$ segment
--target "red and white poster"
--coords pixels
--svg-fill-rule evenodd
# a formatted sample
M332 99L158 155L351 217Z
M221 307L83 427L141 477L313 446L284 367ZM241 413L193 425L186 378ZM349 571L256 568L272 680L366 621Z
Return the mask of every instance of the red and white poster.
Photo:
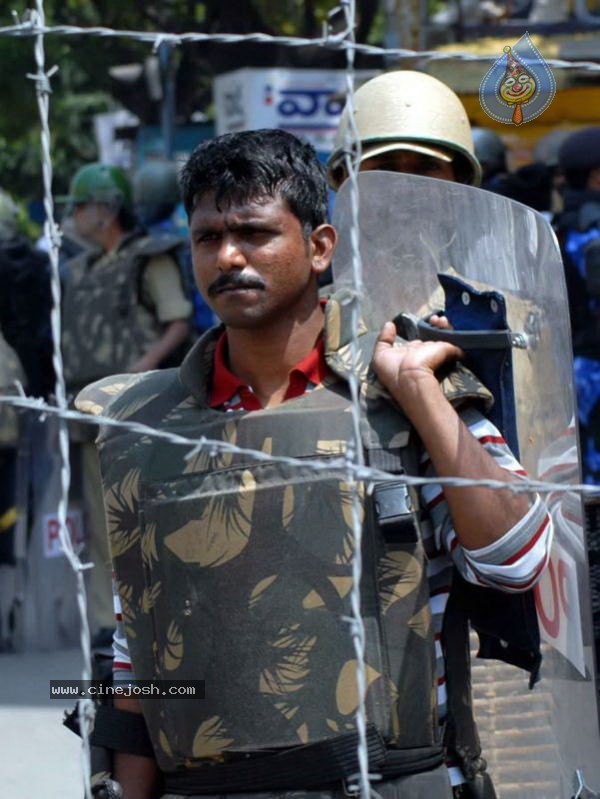
M44 554L46 558L52 558L59 557L64 554L62 548L60 540L59 523L57 516L54 514L48 514L44 516L43 526L44 536ZM77 550L83 543L83 531L82 514L79 509L69 508L66 522L73 546Z

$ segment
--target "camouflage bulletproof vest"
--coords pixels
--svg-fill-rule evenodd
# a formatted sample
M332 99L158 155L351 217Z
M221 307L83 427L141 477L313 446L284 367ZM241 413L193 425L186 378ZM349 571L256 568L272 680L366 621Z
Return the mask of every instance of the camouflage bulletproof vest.
M0 333L0 395L5 394L13 395L17 393L16 381L20 382L22 386L26 387L26 378L17 354ZM3 402L0 406L0 446L12 446L18 441L18 422L15 410Z
M353 433L349 394L345 380L337 377L302 397L264 411L223 413L205 405L217 333L210 331L194 348L179 371L157 372L135 378L124 387L122 379L106 380L85 390L76 402L79 409L98 413L113 394L108 413L120 419L133 419L183 436L229 442L241 448L260 450L266 459L203 447L186 460L187 448L145 436L106 429L99 439L110 541L132 661L138 679L205 680L205 699L182 696L140 697L159 765L165 772L217 758L319 741L356 728L356 656L346 618L351 615L353 539L352 524L352 489L340 459ZM362 483L358 492L364 529L361 609L366 635L367 714L392 748L430 746L436 743L436 691L434 646L423 548L418 531L417 496L411 496L402 527L389 536L380 524L374 498ZM362 434L367 462L394 472L415 472L416 460L408 422L367 376L375 336L361 336ZM340 326L340 305L329 301L326 350L329 366L343 376L351 361ZM300 459L301 467L278 462L279 455ZM310 467L318 459L331 464L318 472ZM400 480L385 489L406 490Z
M62 346L65 377L68 387L80 386L111 374L125 371L137 360L161 337L161 325L152 310L144 306L140 299L142 269L152 256L169 251L175 246L175 237L166 236L161 238L135 237L111 255L98 256L97 252L86 252L69 261L63 289Z

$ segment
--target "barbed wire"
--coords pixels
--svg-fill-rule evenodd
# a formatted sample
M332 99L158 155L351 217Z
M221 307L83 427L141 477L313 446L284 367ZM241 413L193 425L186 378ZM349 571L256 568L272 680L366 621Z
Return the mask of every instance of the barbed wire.
M369 799L371 793L367 738L367 719L366 704L367 682L365 657L366 651L366 632L361 610L362 552L362 531L360 486L348 467L348 484L350 489L353 544L351 602L351 616L348 620L356 658L356 678L358 703L355 716L358 739L357 748L358 774L348 779L356 790L354 783L357 776L361 799ZM362 298L362 261L359 243L359 195L358 176L361 146L356 127L349 125L345 130L346 164L350 190L349 199L353 240L351 266L355 295L349 298L351 331L350 354L353 367L349 374L349 384L353 429L352 439L348 442L347 461L349 466L365 467L361 435L360 387L356 367L359 362L359 344L358 340ZM355 77L354 66L356 49L349 47L345 50L346 56L346 113L353 119ZM342 0L341 7L344 13L345 39L350 45L356 43L354 34L356 18L355 0Z
M369 56L376 56L401 60L414 59L433 61L455 60L484 63L498 61L498 55L487 55L471 53L464 51L451 52L434 50L419 51L406 48L388 48L351 41L345 31L337 34L331 33L321 37L309 38L289 36L278 36L259 32L247 34L190 32L176 33L122 30L99 26L85 27L67 25L45 26L30 17L13 25L0 27L0 36L26 37L39 35L72 37L81 36L108 38L125 38L153 45L154 50L163 43L175 45L211 43L226 45L245 43L271 45L293 48L315 47L333 50L350 51ZM577 70L600 73L600 64L592 61L571 61L563 59L544 59L546 64L554 69Z
M186 437L139 423L99 415L93 416L68 408L61 360L60 282L58 268L59 230L54 220L52 198L52 167L48 118L50 80L56 69L45 71L44 36L91 36L107 38L127 38L152 45L155 49L165 42L175 45L194 43L237 44L243 42L291 47L317 47L342 51L346 53L346 85L349 111L352 107L355 55L359 54L407 59L448 60L487 62L498 58L463 52L416 51L400 48L388 49L354 42L355 0L342 0L346 30L313 39L255 34L168 33L119 30L104 27L46 26L42 0L36 0L36 9L12 26L0 28L0 36L34 37L37 72L29 77L35 81L41 125L41 143L46 217L46 234L51 243L50 257L53 306L51 322L54 351L53 361L57 377L55 405L22 396L0 396L0 403L56 418L59 422L59 439L61 466L61 494L57 508L61 546L77 576L77 597L81 621L81 643L84 659L83 678L88 679L91 672L90 643L83 572L90 564L82 564L73 548L66 524L70 476L67 422L71 420L90 425L116 428L188 448L187 459L202 450L228 453L317 472L339 468L352 486L352 521L354 541L352 605L352 617L348 619L357 659L356 672L359 704L356 716L358 736L359 789L362 799L368 799L371 794L369 779L365 700L366 691L364 626L361 613L360 588L362 565L360 558L362 530L358 484L400 479L396 475L365 465L360 434L359 382L355 373L350 380L354 434L346 453L335 459L309 461L283 456L275 456L220 440ZM352 308L352 360L357 363L360 300L363 295L358 222L359 199L357 177L360 141L351 114L347 134L349 146L346 166L351 188L351 240L354 289L350 297ZM525 478L509 483L500 480L404 475L400 478L408 486L420 487L432 484L451 487L480 487L524 493L533 492L559 494L576 492L582 495L600 495L600 488L588 485L550 482ZM91 797L88 726L93 716L93 706L89 703L80 707L86 798ZM546 60L555 69L580 69L592 72L600 71L600 64L582 61Z
M30 11L31 18L36 24L37 33L35 37L34 52L37 72L27 76L35 82L40 122L42 172L46 220L44 227L46 236L50 244L49 253L52 305L50 318L53 346L53 364L55 375L55 396L58 409L63 412L68 408L61 350L61 286L59 272L60 233L54 218L54 209L52 191L53 165L51 155L51 137L49 123L49 97L51 93L50 79L56 71L56 67L46 72L45 59L44 35L41 31L44 26L44 9L43 0L36 0L36 8ZM69 454L69 437L66 421L63 416L59 416L58 435L61 491L56 510L60 545L75 575L80 627L80 638L82 657L82 680L91 680L91 650L90 633L87 617L87 601L83 571L94 564L83 564L75 550L67 526L68 500L71 477ZM91 766L89 736L94 717L94 704L88 697L78 704L79 725L82 740L81 757L85 795L86 799L91 799Z
M441 476L429 477L405 474L401 476L372 466L349 463L346 457L310 460L266 453L262 451L243 447L218 439L188 437L144 424L97 414L84 413L73 409L61 409L40 399L10 395L0 395L0 403L54 417L59 417L68 421L80 422L93 427L108 427L162 440L168 443L189 448L188 459L192 458L205 448L213 454L224 453L248 457L260 462L276 463L315 472L327 471L333 468L351 472L353 479L366 483L387 480L402 481L408 486L418 487L436 485L460 488L479 487L522 493L557 494L576 493L589 496L600 496L600 486L579 483L559 482L522 476L517 480L509 482L488 478L470 478L454 476Z

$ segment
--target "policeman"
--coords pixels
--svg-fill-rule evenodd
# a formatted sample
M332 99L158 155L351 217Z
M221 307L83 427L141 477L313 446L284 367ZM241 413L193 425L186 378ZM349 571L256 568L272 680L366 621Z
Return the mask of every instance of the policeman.
M594 484L600 484L600 351L599 347L600 325L600 127L592 127L574 133L564 141L559 150L559 165L565 181L563 189L564 209L555 222L563 255L571 316L575 375L579 416L579 425L583 455L584 481Z
M52 341L50 327L51 298L48 257L42 253L19 231L17 221L17 208L8 194L0 190L0 283L3 289L0 295L0 323L5 339L16 352L26 374L29 393L37 397L47 397L54 389L54 375L52 365Z
M150 233L166 232L170 233L181 232L173 216L180 199L177 170L173 163L165 161L148 161L135 172L133 179L133 191L134 209L140 221Z
M480 187L483 169L475 152L472 133L466 110L457 95L441 81L424 73L409 71L394 71L380 75L364 83L354 95L354 123L361 146L360 171L382 170L413 174ZM460 606L466 610L460 623L456 619L452 626L445 624L445 678L448 686L462 686L460 690L448 690L448 705L461 706L462 716L446 726L459 737L453 743L447 740L448 751L464 750L464 743L458 740L464 736L472 741L478 740L470 702L470 687L464 680L470 669L467 657L453 658L448 653L457 640L468 638L467 625L477 605L489 603L492 592L486 591L474 602L472 595L466 601L462 594L464 584L454 576L448 583L449 607ZM495 612L477 625L478 632L494 630L495 647L498 652L498 633L504 617L515 617L515 629L537 628L532 594L527 595L527 616L518 621L507 594L495 593ZM349 112L346 108L342 117L333 151L328 163L329 184L337 191L346 177L345 156ZM456 769L451 772L453 785L467 796L478 789L469 778L469 765L461 762L462 770ZM430 320L438 327L448 327L449 323L444 316L433 315ZM492 785L487 782L483 796L494 796ZM474 748L481 754L478 744Z
M425 73L403 70L381 74L362 85L354 95L354 122L361 145L360 171L381 170L413 174L479 186L482 178L482 168L475 154L471 129L465 109L457 95L441 81ZM336 192L346 178L345 151L347 144L348 112L347 107L342 116L331 155L327 164L329 184ZM434 315L429 320L436 326L446 328L448 323L445 317Z
M77 233L99 245L100 252L84 253L69 262L63 289L64 298L62 342L65 376L69 387L74 390L90 380L125 369L139 371L157 368L175 358L187 338L191 308L184 294L178 267L169 253L178 244L170 237L151 239L140 230L133 214L131 188L123 171L116 167L99 164L90 164L81 168L73 178L68 199Z
M556 226L563 256L570 309L574 358L573 362L577 401L580 443L582 453L583 481L595 485L600 485L600 127L592 127L575 132L563 141L558 153L558 159L564 182L563 190L564 210L556 219ZM600 657L600 504L597 496L584 499L587 523L588 558L591 584L594 634L597 658Z
M362 146L360 171L376 169L411 173L480 186L482 173L481 166L475 155L470 125L464 107L458 97L449 87L430 75L412 71L394 71L377 76L361 86L354 96L354 121ZM344 165L348 111L344 111L332 153L328 163L330 184L336 191L347 176Z
M476 156L481 163L483 172L482 188L510 198L533 208L546 216L547 220L551 221L552 194L553 186L553 168L541 160L522 166L509 174L506 159L506 147L500 136L493 131L483 128L473 128L472 131Z
M15 411L7 405L1 404L0 409L0 652L5 651L11 647L10 613L15 601L14 579L16 562L15 539L17 517L16 496L16 456L19 439L18 419ZM16 352L9 346L2 334L2 327L0 323L0 395L18 394L18 386L26 388L26 377Z
M185 296L179 268L171 254L181 241L173 236L150 237L139 227L132 210L132 191L128 180L121 168L95 163L80 168L73 177L68 198L75 228L78 234L96 245L94 249L85 251L66 263L63 278L62 349L65 378L68 392L73 395L89 381L123 370L140 372L179 362L188 335L191 304ZM90 621L100 643L111 636L114 625L109 561L95 450L84 442L79 452L82 459L83 491L90 536L90 558L96 565L90 576ZM73 437L85 437L88 431L74 431Z
M364 83L354 95L354 122L361 144L360 171L381 170L414 174L478 186L481 182L482 172L481 166L475 155L470 125L463 105L455 93L439 80L427 74L413 71L394 71L380 75ZM346 178L345 151L347 144L348 112L347 107L342 116L328 164L328 180L332 190L337 191ZM446 327L446 320L433 317L432 322Z
M37 397L47 397L53 389L54 377L51 360L52 346L50 331L50 289L47 257L35 249L18 228L18 209L9 195L0 190L0 321L0 394L16 394L23 390ZM12 645L9 619L16 600L16 587L18 495L27 495L27 470L17 470L17 450L27 453L28 440L27 426L9 405L1 405L0 410L0 650ZM23 482L17 485L19 474ZM23 463L30 462L25 457Z
M206 696L201 701L164 692L158 699L116 697L121 715L103 716L104 742L117 752L115 776L123 786L125 799L211 795L274 795L296 788L298 797L335 797L356 770L356 659L348 628L339 621L350 614L352 562L352 488L336 466L313 472L312 461L344 453L353 434L349 381L351 328L344 295L319 303L317 278L329 265L337 236L326 220L326 184L314 150L284 131L253 131L219 137L196 148L183 172L183 197L189 217L195 274L201 291L225 324L203 335L178 370L109 378L83 390L76 407L198 438L203 435L224 445L186 455L186 447L108 428L99 438L106 511L121 610L122 671L130 659L136 679L206 679ZM408 495L404 479L359 489L360 518L364 518L363 612L367 634L367 707L372 768L385 774L377 789L383 797L452 797L438 723L436 660L424 547L436 561L437 579L454 557L466 578L494 585L500 576L516 590L539 568L549 545L547 516L538 498L479 488L432 488L429 496ZM395 327L388 322L380 334L363 331L358 344L364 415L360 429L367 463L395 474L414 473L422 453L414 431L429 452L432 474L493 478L509 484L519 466L505 446L491 455L477 437L499 436L471 403L490 396L470 372L453 364L462 351L442 341L395 346ZM140 757L140 730L148 728L152 758ZM441 386L434 372L446 363L450 381ZM305 468L281 463L280 455L301 459ZM446 396L465 407L460 416ZM261 451L260 463L247 450Z
M182 237L182 244L173 251L181 271L186 295L193 305L192 323L195 332L200 334L213 325L216 320L210 308L203 299L195 286L186 225L176 218L180 199L177 170L175 164L165 161L149 161L136 171L133 181L133 192L135 212L150 234L155 237L168 234Z
M508 171L506 159L506 147L500 136L493 131L488 129L476 127L472 129L475 154L482 167L482 188L495 192L501 184Z

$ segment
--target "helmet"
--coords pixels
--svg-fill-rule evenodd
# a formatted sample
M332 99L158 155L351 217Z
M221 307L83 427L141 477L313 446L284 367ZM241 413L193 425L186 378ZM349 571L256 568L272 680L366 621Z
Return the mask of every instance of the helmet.
M561 145L558 154L559 166L566 172L573 172L586 173L600 166L600 127L590 127L578 131L569 136Z
M554 129L537 140L533 150L533 155L534 161L544 163L549 167L554 167L558 166L559 149L562 145L572 134L573 130L558 129Z
M122 206L130 206L132 200L130 183L124 171L119 167L97 163L93 163L81 167L75 174L71 182L69 195L67 201L73 203L97 202Z
M0 189L0 240L5 240L13 238L17 232L17 220L18 210L16 206L8 193Z
M177 169L174 163L163 161L153 161L144 165L136 172L133 183L134 200L137 214L144 225L152 225L167 219L171 216L180 198Z
M162 161L154 161L147 163L136 172L133 181L133 194L135 204L151 203L176 205L180 197L177 168L173 163Z
M506 148L503 141L498 134L488 129L475 127L472 130L474 148L476 157L482 165L487 175L493 175L497 173L506 171Z
M404 70L380 74L357 89L354 100L354 112L355 122L363 148L362 159L397 149L404 149L447 160L460 159L467 175L466 182L478 186L481 180L481 166L475 156L469 121L463 105L455 93L442 82L425 73ZM336 190L344 179L343 160L348 117L347 106L340 121L332 155L328 162L328 173L331 186Z

